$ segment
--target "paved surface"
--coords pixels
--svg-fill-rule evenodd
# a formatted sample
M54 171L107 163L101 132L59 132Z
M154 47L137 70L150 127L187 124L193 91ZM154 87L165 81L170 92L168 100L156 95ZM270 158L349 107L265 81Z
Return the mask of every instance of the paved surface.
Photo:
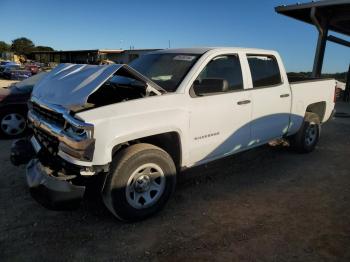
M97 261L235 261L350 261L350 118L345 117L336 119L323 127L322 138L315 152L305 155L297 154L284 147L263 147L201 167L193 169L181 175L177 191L165 210L155 217L136 224L124 224L117 221L102 206L98 199L86 201L78 210L70 212L58 212L46 210L33 201L28 193L24 177L24 168L13 168L7 159L11 141L0 141L0 261ZM344 111L348 110L349 106L344 106Z

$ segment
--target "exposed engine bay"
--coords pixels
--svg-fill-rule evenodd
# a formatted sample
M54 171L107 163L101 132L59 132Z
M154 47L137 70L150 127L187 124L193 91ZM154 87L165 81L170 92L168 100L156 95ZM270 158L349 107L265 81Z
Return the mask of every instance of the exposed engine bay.
M134 75L129 71L123 68L121 68L97 90L88 97L86 108L95 108L101 106L112 104L120 102L124 102L145 97L159 94L160 93L148 88L148 83L138 77Z
M43 104L50 105L58 105L71 112L75 112L105 105L146 97L152 95L160 95L167 92L152 81L129 66L117 64L103 66L93 65L60 64L39 82L35 87L32 94L32 99L39 101Z

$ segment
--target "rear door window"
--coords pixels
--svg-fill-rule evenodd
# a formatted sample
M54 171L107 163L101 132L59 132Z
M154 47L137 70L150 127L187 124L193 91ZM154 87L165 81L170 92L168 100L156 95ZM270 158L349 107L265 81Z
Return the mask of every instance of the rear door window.
M276 59L274 56L264 55L247 55L247 57L252 77L253 83L253 88L263 87L267 87L277 85L282 83L279 67Z

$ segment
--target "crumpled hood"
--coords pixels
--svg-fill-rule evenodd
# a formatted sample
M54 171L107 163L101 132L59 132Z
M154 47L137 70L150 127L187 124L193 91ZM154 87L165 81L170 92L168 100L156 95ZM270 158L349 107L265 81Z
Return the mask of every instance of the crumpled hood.
M50 72L34 86L32 97L46 104L53 104L68 108L83 106L87 102L88 96L96 90L119 69L124 66L120 64L104 65L69 64L60 64Z

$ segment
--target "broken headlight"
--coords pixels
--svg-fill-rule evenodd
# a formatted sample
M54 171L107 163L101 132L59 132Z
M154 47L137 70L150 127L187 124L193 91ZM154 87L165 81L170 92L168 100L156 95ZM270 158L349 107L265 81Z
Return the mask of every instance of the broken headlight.
M95 141L93 138L93 126L89 124L84 125L83 123L78 126L73 124L67 121L64 130L64 134L70 139L66 139L60 142L59 149L63 152L71 156L80 160L87 161L91 161L93 156Z
M91 127L87 128L77 127L69 123L67 123L64 130L67 135L72 138L78 141L85 140L83 139L88 139L92 138L93 134L93 131Z

